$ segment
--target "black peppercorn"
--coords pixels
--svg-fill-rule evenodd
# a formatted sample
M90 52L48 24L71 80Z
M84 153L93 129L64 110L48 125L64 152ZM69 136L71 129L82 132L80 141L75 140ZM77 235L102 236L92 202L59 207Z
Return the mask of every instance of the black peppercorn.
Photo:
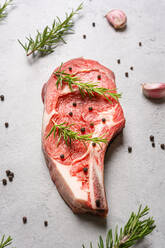
M77 105L77 103L75 102L73 102L73 106L76 107Z
M102 118L102 122L105 123L106 121L106 119L104 118Z
M93 21L92 26L95 27L95 22L94 23Z
M152 135L150 135L150 141L153 142L154 142L154 136Z
M84 39L86 39L86 35L84 33L83 38Z
M2 179L2 182L5 187L7 184L7 180L6 179Z
M133 70L133 67L131 65L130 70Z
M9 176L13 177L14 179L14 173L12 172L10 172Z
M13 180L13 176L9 175L9 176L8 178L11 183Z
M3 100L4 102L4 95L2 95L0 97L2 102Z
M9 123L7 122L5 122L5 127L8 128L9 127Z
M117 63L120 64L120 59L119 60L118 58Z
M84 173L87 173L88 172L88 168L86 167L83 168Z
M165 144L161 144L160 146L162 150L165 150Z
M88 108L90 112L91 111L94 109L91 107Z
M64 154L61 154L60 157L62 159L64 159Z
M139 46L142 46L142 44L143 43L139 42Z
M97 76L98 80L101 80L101 75L99 75Z
M44 226L47 227L48 225L48 221L44 221Z
M127 71L125 74L125 77L128 77L129 76Z
M94 148L96 145L96 143L93 142L92 145Z
M72 118L73 114L72 112L71 112L69 112L69 116L71 116Z
M6 175L9 176L11 172L10 170L6 170Z
M132 151L132 147L129 146L128 148L128 152L131 153Z
M22 219L24 224L28 223L27 222L27 217L24 216Z
M96 203L96 207L98 207L99 209L100 205L100 200L98 199L94 202Z
M85 128L83 128L85 127L81 128L81 132L85 132Z
M155 147L155 143L153 141L152 143L152 147L154 148Z

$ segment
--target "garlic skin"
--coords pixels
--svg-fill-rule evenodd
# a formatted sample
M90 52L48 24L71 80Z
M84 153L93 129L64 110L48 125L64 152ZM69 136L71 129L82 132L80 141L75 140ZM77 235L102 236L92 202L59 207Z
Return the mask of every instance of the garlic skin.
M142 85L142 90L144 95L149 98L156 99L160 99L165 97L165 83L145 83L143 84Z
M110 24L117 30L125 28L127 21L127 17L125 13L121 10L114 9L114 10L109 11L106 16L105 16Z

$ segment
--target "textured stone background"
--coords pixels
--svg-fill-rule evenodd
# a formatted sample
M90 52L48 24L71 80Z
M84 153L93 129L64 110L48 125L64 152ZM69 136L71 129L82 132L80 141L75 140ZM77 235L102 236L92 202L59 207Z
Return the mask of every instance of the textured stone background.
M14 240L13 245L18 248L51 248L55 247L66 248L70 247L75 248L81 247L82 243L88 244L91 239L95 244L99 234L105 235L106 231L117 223L123 226L131 211L137 209L140 203L147 204L151 207L151 214L156 218L157 230L136 247L143 248L164 248L165 238L165 193L165 151L160 149L160 143L165 143L165 101L156 102L148 100L142 96L140 83L145 82L161 82L165 80L165 1L146 0L100 0L84 1L84 8L80 17L76 19L75 34L67 36L67 44L60 45L53 54L38 60L27 59L22 48L17 41L18 38L24 41L24 37L30 33L35 34L36 28L40 30L47 24L51 24L55 16L64 17L64 13L70 11L72 7L76 8L81 1L68 0L15 0L15 8L11 10L8 16L0 26L0 94L5 94L5 101L0 103L0 180L4 178L6 169L11 169L15 174L14 181L5 187L0 183L0 234L10 234ZM43 83L48 79L54 68L62 62L81 56L97 60L114 71L116 76L117 87L123 94L121 102L124 109L127 122L123 134L117 137L107 151L105 162L105 182L109 207L109 214L106 220L90 216L75 216L61 198L51 180L42 155L40 138L43 106L40 95ZM107 22L104 16L111 8L122 8L128 15L128 28L123 32L115 32ZM149 137L152 133L155 137L156 147L152 148ZM22 216L27 216L28 221L27 225L22 225ZM127 150L128 144L134 148L132 154L128 154ZM9 128L5 130L4 121L9 121ZM45 229L43 221L48 220L49 226ZM120 66L116 62L118 58L122 59ZM129 78L125 78L125 72L129 72ZM138 41L142 41L142 47L138 46ZM82 37L83 33L87 36L86 41ZM130 66L134 66L134 71L130 71ZM91 27L94 20L96 27Z

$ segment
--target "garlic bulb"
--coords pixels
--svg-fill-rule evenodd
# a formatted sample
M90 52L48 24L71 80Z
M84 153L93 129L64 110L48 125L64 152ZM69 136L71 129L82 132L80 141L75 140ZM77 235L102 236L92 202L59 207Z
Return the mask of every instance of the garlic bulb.
M149 98L158 99L165 97L165 83L146 83L142 84L142 90L144 95Z
M126 26L127 20L126 14L121 10L114 9L114 10L109 11L106 16L107 19L110 24L116 29L122 29Z

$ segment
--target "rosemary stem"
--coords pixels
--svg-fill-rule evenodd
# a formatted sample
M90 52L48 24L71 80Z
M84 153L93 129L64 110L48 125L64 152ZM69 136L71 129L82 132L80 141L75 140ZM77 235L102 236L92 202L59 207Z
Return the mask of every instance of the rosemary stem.
M128 240L130 236L129 235L125 235L120 242L119 247L122 243L123 244Z
M156 226L153 217L145 217L149 212L149 208L146 206L143 210L141 204L137 213L132 212L125 226L118 231L118 226L116 226L114 235L113 236L112 229L109 230L107 234L106 241L104 242L101 236L99 237L98 248L127 248L131 247L136 244L139 240L143 239L144 237L148 235L154 230ZM94 248L91 242L90 244L90 248ZM85 248L84 244L82 247Z
M62 88L63 84L63 83L67 83L71 91L73 92L73 90L72 86L77 86L82 97L84 97L88 95L89 97L93 97L96 95L102 96L106 98L111 104L112 102L109 97L113 98L114 100L118 101L118 97L119 99L121 96L121 94L116 93L115 89L110 89L102 87L97 87L100 82L81 82L81 80L80 78L75 76L76 74L77 73L71 74L69 74L65 72L66 71L61 69L63 64L61 62L61 65L57 71L55 72L54 73L57 79L56 84L58 90L59 84Z
M33 50L25 55L29 56L33 53L34 53L35 50Z
M40 46L36 47L35 49L33 49L28 53L25 55L29 56L39 49L41 47Z
M37 31L35 38L30 37L32 36L26 37L26 42L24 45L19 39L18 41L25 51L27 56L29 56L35 52L35 51L42 54L43 55L47 55L51 53L56 49L57 45L61 42L66 43L63 37L69 33L69 30L72 34L73 33L73 29L72 28L74 24L73 20L72 19L74 15L78 14L78 12L82 9L83 5L81 3L76 10L72 10L72 12L68 15L67 13L65 20L62 22L58 16L54 21L51 26L46 26L42 32Z

